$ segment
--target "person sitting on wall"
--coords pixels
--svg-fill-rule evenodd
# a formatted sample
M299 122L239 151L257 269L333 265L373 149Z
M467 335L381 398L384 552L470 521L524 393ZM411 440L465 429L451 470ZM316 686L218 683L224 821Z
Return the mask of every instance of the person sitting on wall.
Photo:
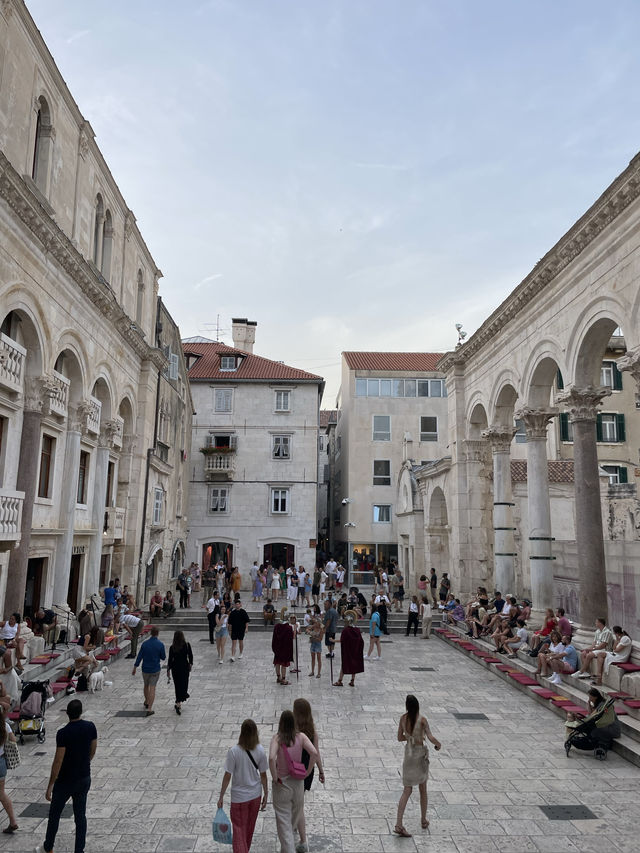
M275 614L275 609L271 599L272 598L268 598L263 608L263 616L265 628L269 624L274 624Z
M57 616L53 610L40 608L34 616L32 629L35 636L42 636L45 641L45 645L49 641L51 636L55 634L55 629L57 625Z
M153 617L155 616L158 617L162 615L163 609L163 598L158 588L152 597L150 601L149 608L150 616Z
M163 601L162 606L163 614L165 618L166 618L174 614L176 610L173 596L172 592L168 590Z

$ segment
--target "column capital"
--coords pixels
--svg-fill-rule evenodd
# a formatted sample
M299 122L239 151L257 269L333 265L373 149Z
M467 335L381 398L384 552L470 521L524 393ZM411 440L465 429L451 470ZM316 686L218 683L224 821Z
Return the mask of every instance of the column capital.
M624 372L629 372L636 383L636 405L640 408L640 348L635 349L627 352L624 356L617 360L616 365L619 371Z
M500 425L492 425L481 433L482 437L488 441L491 447L492 453L505 452L509 451L514 436L517 431L515 427L507 427Z
M483 462L487 461L488 442L485 438L467 439L463 440L464 448L464 453L465 461L470 462Z
M588 421L595 422L603 399L611 394L611 389L604 386L595 386L590 385L582 387L573 386L557 395L556 401L565 405L568 409L571 422Z
M117 436L121 436L122 426L121 422L116 420L107 420L101 424L99 439L99 446L106 447L110 449L114 449L114 441Z
M527 407L525 406L514 413L515 417L523 421L525 426L527 441L534 440L547 440L547 424L559 413L559 409L555 407Z
M50 414L51 408L51 402L58 389L58 384L55 378L49 375L44 374L36 377L27 377L25 381L24 392L24 410L38 412L44 415Z
M72 431L79 432L83 434L87 433L88 420L92 405L88 399L77 403L75 407L69 406L67 421L67 427L68 431Z

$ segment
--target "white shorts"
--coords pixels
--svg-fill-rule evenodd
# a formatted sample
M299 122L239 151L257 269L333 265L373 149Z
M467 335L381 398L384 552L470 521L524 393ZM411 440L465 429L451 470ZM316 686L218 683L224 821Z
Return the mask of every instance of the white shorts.
M323 594L325 593L325 583L321 583L320 586L320 593Z

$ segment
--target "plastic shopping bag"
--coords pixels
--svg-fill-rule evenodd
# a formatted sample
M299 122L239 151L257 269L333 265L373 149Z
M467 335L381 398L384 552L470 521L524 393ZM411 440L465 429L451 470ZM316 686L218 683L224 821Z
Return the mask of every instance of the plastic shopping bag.
M213 840L219 843L226 844L232 844L232 832L231 823L229 819L222 808L218 808L214 818L212 827L213 835Z

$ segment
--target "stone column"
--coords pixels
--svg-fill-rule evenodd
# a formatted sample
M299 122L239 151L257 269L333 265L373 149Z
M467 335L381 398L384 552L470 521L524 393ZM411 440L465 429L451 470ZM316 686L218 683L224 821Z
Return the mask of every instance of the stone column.
M490 478L489 474L492 467L488 443L484 438L464 439L463 444L467 475L468 536L472 544L474 558L467 567L466 586L459 591L473 595L478 586L488 587L492 582L489 556L493 540L492 521L492 513L489 508L492 499L489 492Z
M543 614L545 608L554 606L553 589L553 563L551 525L547 456L547 426L550 420L559 413L557 409L534 408L525 407L516 413L516 417L522 419L525 425L527 441L527 490L528 504L530 579L533 610Z
M104 534L103 532L105 519L109 456L113 446L113 439L119 428L115 421L108 421L101 425L99 443L96 452L96 456L92 510L92 526L96 531L92 538L88 562L85 573L84 597L99 592L99 576Z
M62 532L56 549L53 591L53 605L66 606L67 600L75 524L75 508L77 500L78 476L82 435L86 428L89 404L81 402L74 409L70 406L68 415L64 462L65 475L62 481L60 500L59 528Z
M16 490L24 492L20 542L10 553L8 569L8 579L5 598L5 615L15 612L23 613L26 585L28 557L31 538L33 511L39 473L40 456L39 452L42 417L50 412L50 402L57 386L47 375L26 380L21 438L16 485Z
M603 398L611 393L609 388L588 386L583 388L573 387L556 397L557 401L567 406L573 428L576 527L577 552L580 577L579 600L581 625L589 627L593 625L596 617L608 615L606 573L600 493L600 486L595 427L598 408Z
M495 425L482 432L482 436L490 442L493 458L493 509L494 551L495 569L494 573L495 589L504 594L516 594L514 563L515 551L513 517L513 501L510 462L510 448L513 437L516 431L515 427L506 427Z

